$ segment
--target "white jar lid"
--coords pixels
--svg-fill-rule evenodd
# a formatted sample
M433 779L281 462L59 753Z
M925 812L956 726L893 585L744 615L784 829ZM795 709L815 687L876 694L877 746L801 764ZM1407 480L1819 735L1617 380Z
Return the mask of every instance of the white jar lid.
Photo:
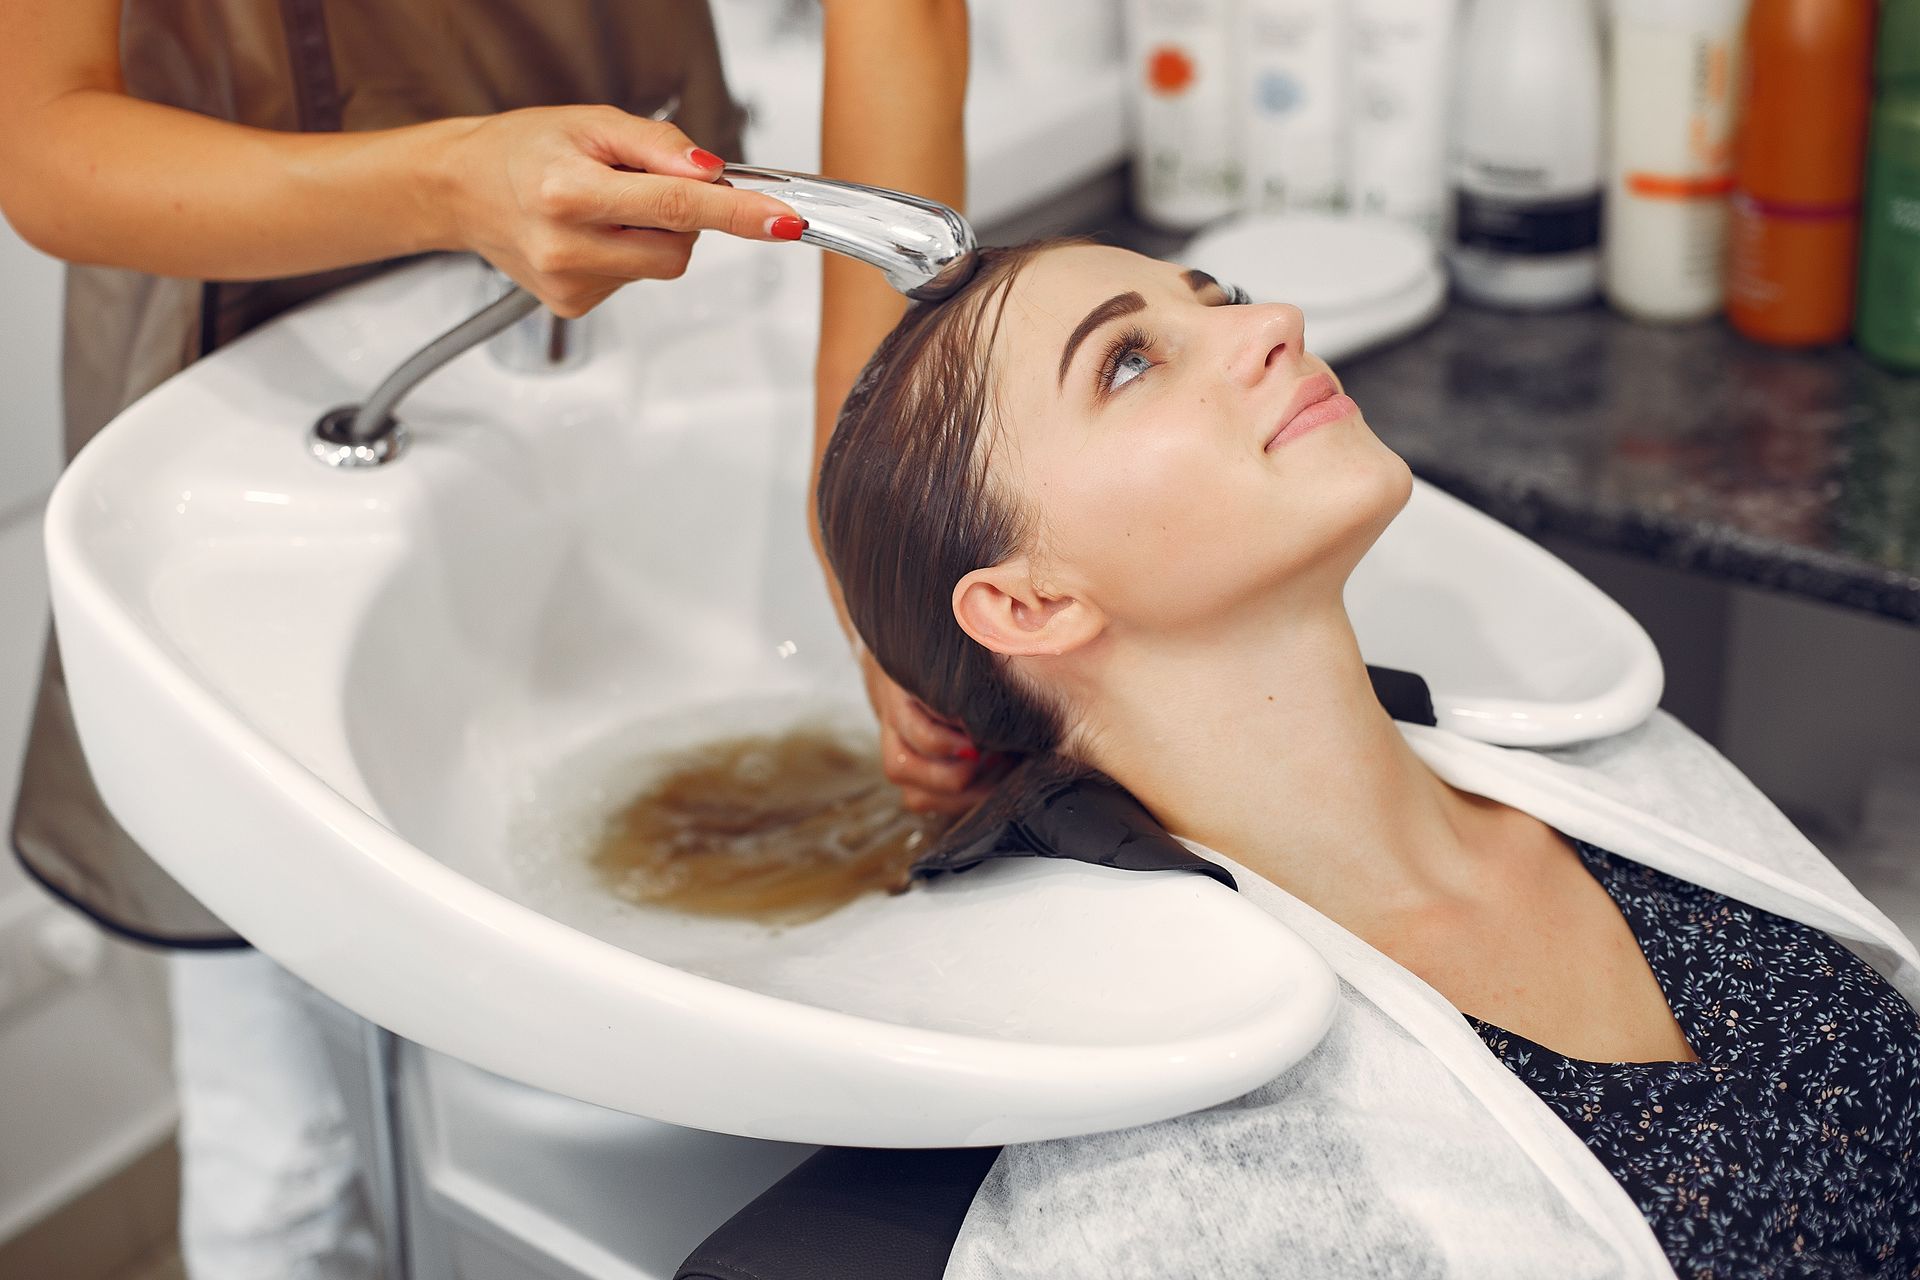
M1329 317L1379 308L1424 290L1441 268L1429 239L1411 228L1385 219L1344 217L1330 214L1292 213L1242 216L1203 232L1178 256L1182 262L1209 272L1224 283L1240 285L1257 301L1281 301L1296 304L1311 317Z
M1447 276L1429 239L1415 229L1384 219L1296 213L1242 216L1199 235L1178 258L1184 264L1204 269L1226 284L1241 286L1256 302L1291 302L1306 315L1309 348L1327 361L1336 361L1411 333L1433 320L1445 306Z
M1748 0L1612 0L1605 11L1613 23L1713 34L1729 35L1742 24L1748 8Z

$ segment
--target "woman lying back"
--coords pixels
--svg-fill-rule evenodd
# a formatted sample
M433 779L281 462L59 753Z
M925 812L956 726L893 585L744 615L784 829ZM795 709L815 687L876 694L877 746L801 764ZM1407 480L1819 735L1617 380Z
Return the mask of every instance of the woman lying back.
M879 349L847 401L823 464L817 507L827 553L859 634L891 677L981 747L1026 760L1002 786L1016 806L1023 779L1066 762L1113 778L1167 827L1307 903L1435 988L1584 1140L1636 1202L1681 1274L1755 1274L1786 1263L1834 1273L1905 1275L1920 1262L1920 1025L1902 995L1828 936L1567 835L1525 811L1448 784L1423 762L1377 699L1341 596L1349 574L1411 495L1409 467L1377 438L1325 363L1306 350L1302 312L1287 304L1253 304L1208 276L1113 248L1070 242L987 252L977 277L954 299L914 309ZM1826 1081L1845 1093L1850 1110L1776 1114L1761 1138L1732 1084L1790 1061L1794 1083ZM1705 1044L1713 1001L1753 1004L1738 1053ZM1858 1131L1844 1186L1827 1185L1839 1166L1810 1156L1823 1127ZM1823 1020L1848 1029L1842 1040L1807 1033ZM1554 1090L1584 1071L1577 1101ZM1698 1194L1674 1194L1683 1167Z

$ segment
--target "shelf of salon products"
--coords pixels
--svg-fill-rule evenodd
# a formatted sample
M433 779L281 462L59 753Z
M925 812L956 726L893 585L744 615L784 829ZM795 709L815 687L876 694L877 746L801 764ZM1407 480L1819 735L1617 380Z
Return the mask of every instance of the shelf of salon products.
M1124 0L1136 212L1162 228L1192 231L1241 212L1349 211L1389 217L1420 229L1447 253L1458 293L1483 303L1530 311L1575 305L1601 294L1620 312L1652 323L1699 321L1720 312L1748 339L1784 347L1830 346L1849 337L1882 364L1920 372L1920 35L1920 0Z

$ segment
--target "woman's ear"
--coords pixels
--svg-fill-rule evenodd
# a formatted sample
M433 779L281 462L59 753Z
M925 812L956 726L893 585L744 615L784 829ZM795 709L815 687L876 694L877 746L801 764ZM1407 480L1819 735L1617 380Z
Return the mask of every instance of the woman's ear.
M1071 596L1049 594L1034 584L1028 559L1022 555L993 567L971 571L956 584L951 604L958 624L970 637L988 649L1005 656L1058 656L1074 651L1098 636L1105 628L1105 616L1088 601Z

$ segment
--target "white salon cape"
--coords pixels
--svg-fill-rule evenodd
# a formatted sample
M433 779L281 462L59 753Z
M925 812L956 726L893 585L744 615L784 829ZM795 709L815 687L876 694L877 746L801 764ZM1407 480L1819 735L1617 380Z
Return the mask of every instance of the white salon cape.
M1237 1100L1174 1119L1106 1134L1006 1147L974 1199L949 1258L946 1280L1116 1280L1432 1277L1472 1280L1676 1276L1635 1202L1578 1135L1489 1049L1459 1011L1420 978L1304 902L1206 847L1188 847L1232 870L1244 895L1315 945L1340 978L1340 1002L1326 1039L1287 1073ZM1920 1008L1920 953L1721 753L1659 710L1645 724L1612 738L1553 751L1494 747L1435 727L1398 724L1414 751L1447 783L1525 811L1568 835L1834 936Z

